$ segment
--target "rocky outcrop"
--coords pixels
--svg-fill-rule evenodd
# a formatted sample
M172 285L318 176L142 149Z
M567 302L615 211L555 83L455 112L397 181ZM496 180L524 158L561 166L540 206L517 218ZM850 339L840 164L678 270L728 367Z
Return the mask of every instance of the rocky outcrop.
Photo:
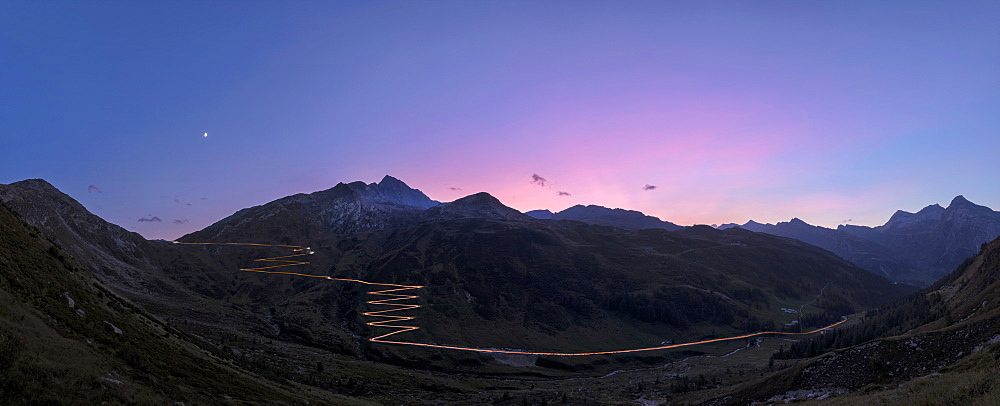
M845 388L856 390L872 384L883 385L894 384L933 373L951 365L981 348L1000 332L1000 324L996 319L957 328L904 337L874 341L847 349L836 351L818 359L802 369L798 386L804 388Z

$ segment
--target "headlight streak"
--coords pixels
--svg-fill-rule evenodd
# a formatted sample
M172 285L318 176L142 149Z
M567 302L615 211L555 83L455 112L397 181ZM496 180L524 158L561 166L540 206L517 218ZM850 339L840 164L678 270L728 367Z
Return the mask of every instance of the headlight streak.
M377 306L391 306L395 308L361 313L365 316L386 319L365 323L369 326L396 329L388 333L369 338L369 342L471 352L542 356L589 356L622 354L663 350L770 335L809 335L824 332L848 321L845 315L841 321L807 332L789 332L767 331L735 336L660 346L634 349L568 353L564 352L541 352L489 349L400 341L383 340L387 337L420 329L418 326L392 324L414 320L415 316L394 315L389 313L404 311L420 308L418 304L396 302L419 299L418 295L399 293L405 291L420 289L424 287L420 285L408 285L373 282L363 280L271 270L282 267L304 265L310 263L296 258L314 254L310 247L287 245L250 243L189 243L174 241L173 244L190 245L220 245L288 248L299 254L256 259L255 262L277 262L282 264L253 268L240 268L241 271L319 278L330 280L357 283L372 286L384 286L390 289L368 291L368 295L387 296L391 298L366 301L367 304Z

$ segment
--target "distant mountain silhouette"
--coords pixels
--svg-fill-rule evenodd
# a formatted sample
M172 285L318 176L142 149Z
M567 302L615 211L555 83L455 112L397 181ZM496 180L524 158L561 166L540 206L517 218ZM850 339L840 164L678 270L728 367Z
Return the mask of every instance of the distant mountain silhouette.
M533 210L524 214L540 219L563 220L573 220L580 221L590 224L610 226L631 230L658 228L673 231L683 228L677 225L643 213L638 211L619 209L611 209L606 207L593 205L576 205L557 213L553 213L547 210Z
M439 205L429 209L423 214L422 219L481 218L520 221L531 221L532 218L504 205L497 199L488 193L482 192L461 198L449 203Z
M925 286L933 281L927 276L891 250L871 241L837 230L811 225L794 217L791 221L774 224L762 224L751 220L739 227L747 230L792 238L826 249L864 269L892 280L919 286Z
M946 209L936 204L928 206L916 213L897 211L885 225L877 227L851 226L838 226L839 230L880 244L907 258L916 266L928 273L931 278L936 280L950 271L964 260L978 252L981 244L1000 236L1000 213L984 206L977 205L969 201L963 196L959 195L953 199Z
M807 224L798 218L776 224L762 224L751 220L739 227L752 231L761 232L798 239L831 251L865 269L896 281L922 286L927 286L944 275L964 260L978 251L980 245L1000 235L1000 212L970 202L962 196L956 196L946 209L937 204L929 205L915 214L899 210L883 225L876 227L841 225L836 230Z
M553 213L549 210L546 209L542 210L534 210L523 213L537 219L550 220L552 219Z

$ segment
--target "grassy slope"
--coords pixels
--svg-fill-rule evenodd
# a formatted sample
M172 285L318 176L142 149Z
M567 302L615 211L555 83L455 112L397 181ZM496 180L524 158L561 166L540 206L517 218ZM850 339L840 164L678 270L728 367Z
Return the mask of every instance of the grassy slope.
M680 235L659 230L631 232L569 224L559 227L522 227L489 233L497 224L472 225L457 222L435 225L427 232L415 229L399 232L419 234L390 240L390 250L369 266L376 280L411 277L405 281L426 284L428 306L421 321L427 328L412 335L441 331L436 338L458 337L463 328L476 325L471 331L491 331L486 341L483 336L459 338L474 345L502 343L533 348L565 348L578 349L626 347L658 342L663 336L685 341L710 335L742 331L759 331L761 327L741 325L740 311L760 320L783 320L779 306L797 307L812 300L827 283L832 283L821 300L860 303L896 287L812 247L792 248L786 240L740 230L727 233L711 230L705 237L694 233ZM637 320L600 302L628 293L650 299L647 310L687 309L677 312L691 321L683 327ZM655 299L661 290L734 311L734 323L710 323L710 315L692 313L703 308L671 298ZM741 292L755 292L761 300L727 299ZM440 252L441 247L456 247L458 253ZM538 330L544 334L524 335L525 328ZM432 313L453 311L457 317ZM788 286L787 292L776 289L777 285Z
M291 384L281 385L263 380L234 368L202 351L187 336L168 326L113 293L4 207L0 206L0 403L59 404L163 404L180 401L190 404L301 404L305 402L346 404L359 403L351 399L328 393L306 394L302 388Z
M1000 343L995 343L934 374L909 381L894 388L869 391L836 398L821 403L834 405L877 404L903 404L926 405L949 404L976 405L1000 405ZM984 249L979 255L933 286L927 294L939 294L948 305L949 314L915 330L915 332L932 331L937 328L954 329L979 323L986 323L1000 319L1000 307L995 306L1000 294L1000 239L984 245Z
M826 309L837 316L844 313L829 305L848 303L859 309L869 307L903 289L853 266L827 252L796 241L742 230L692 230L675 234L660 230L626 231L574 222L526 223L465 219L424 223L407 229L338 236L335 240L305 242L317 250L310 265L293 268L295 272L428 285L421 292L423 308L409 312L422 329L397 337L404 340L481 347L501 346L533 350L574 351L633 348L658 344L664 340L684 341L762 330L760 323L771 321L778 327L798 317L779 311L781 307L797 308L812 301L829 284L819 301L802 309L810 315L820 315ZM217 323L217 317L198 320L198 324L223 329L233 325L270 339L290 341L334 352L432 369L493 372L491 356L379 345L357 339L388 330L366 327L359 311L377 309L365 304L367 287L291 276L253 274L234 271L264 256L284 255L281 250L238 247L162 246L163 269L191 288L219 300L220 307L232 306L261 314L274 313L271 319ZM682 324L636 318L669 310L689 320ZM608 360L555 360L572 370ZM732 322L712 321L716 310L732 313ZM627 295L647 302L640 306L621 305ZM826 325L822 320L807 327Z
M872 335L881 338L826 354L770 376L740 385L717 399L717 403L732 404L765 399L791 390L812 389L823 387L845 387L859 392L829 400L833 404L993 404L1000 393L996 378L1000 372L1000 309L996 305L1000 292L1000 239L984 245L981 253L965 262L953 273L907 300L881 310L856 326L839 333Z

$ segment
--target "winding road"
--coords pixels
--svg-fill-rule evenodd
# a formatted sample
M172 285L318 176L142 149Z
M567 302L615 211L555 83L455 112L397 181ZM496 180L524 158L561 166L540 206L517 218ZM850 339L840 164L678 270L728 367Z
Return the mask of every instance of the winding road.
M623 354L671 349L769 335L811 335L833 328L847 321L846 316L840 321L827 326L806 332L789 332L765 331L748 334L684 343L641 348L588 352L540 352L478 348L402 341L386 340L390 336L419 329L419 326L394 324L413 320L416 316L405 316L392 313L416 309L422 306L412 303L398 303L404 301L418 299L420 295L401 293L424 288L419 285L408 285L373 282L355 279L340 278L324 275L316 275L274 270L278 268L309 264L303 259L314 253L309 247L289 245L250 243L189 243L174 241L176 245L217 245L271 247L291 249L295 254L257 259L254 262L266 262L279 264L253 268L241 268L240 271L288 275L362 284L372 286L388 287L386 289L369 291L368 295L385 296L389 298L368 301L367 304L378 306L390 306L394 308L361 313L365 316L385 319L366 323L370 326L394 329L388 333L370 338L369 342L471 352L542 356L589 356Z

